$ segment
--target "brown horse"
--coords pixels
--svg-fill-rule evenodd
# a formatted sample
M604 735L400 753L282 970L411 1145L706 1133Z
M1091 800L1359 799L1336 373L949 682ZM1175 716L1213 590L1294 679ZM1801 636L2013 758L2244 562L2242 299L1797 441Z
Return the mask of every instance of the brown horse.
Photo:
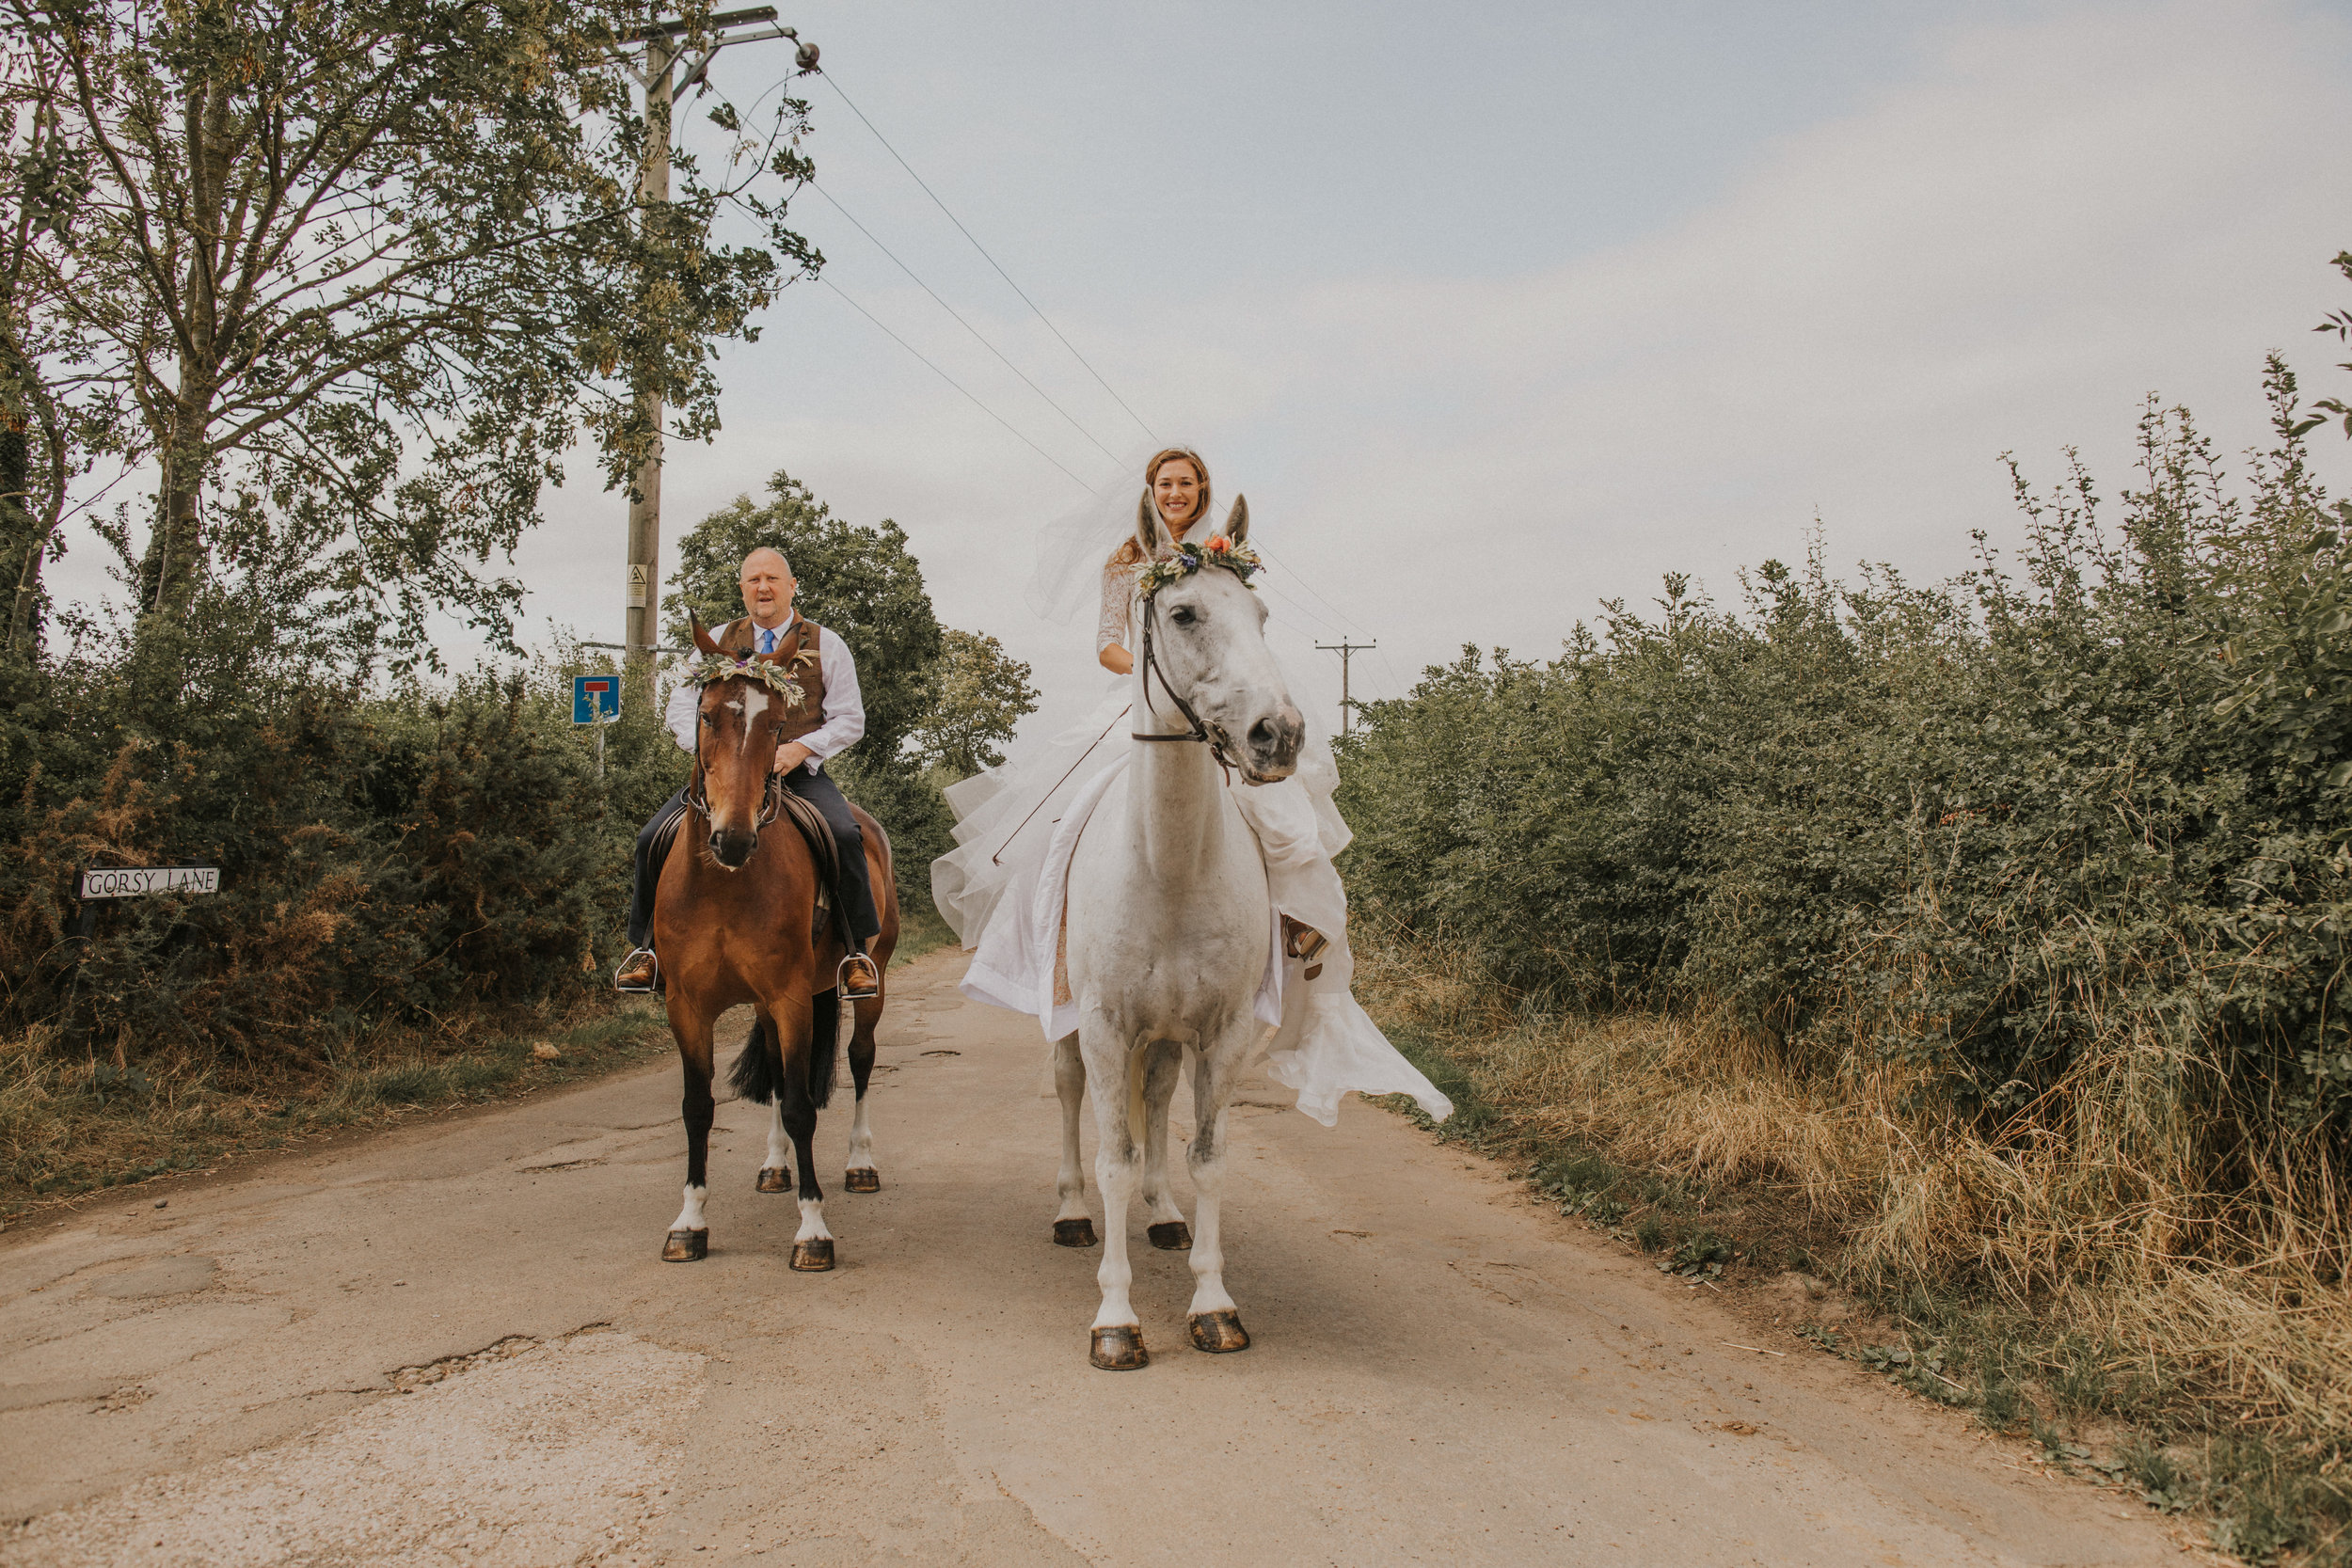
M846 949L834 921L816 930L819 873L809 845L789 822L778 823L784 786L771 772L787 704L749 667L781 657L722 649L697 620L691 629L699 651L746 670L707 682L700 696L694 786L660 880L653 933L666 981L668 1015L682 1058L689 1169L683 1209L665 1240L664 1261L691 1261L707 1255L707 1147L713 1117L714 1026L726 1008L750 1001L757 1018L733 1072L735 1087L747 1099L772 1105L768 1155L756 1184L760 1192L785 1192L784 1138L792 1144L802 1220L790 1259L794 1270L821 1271L834 1267L834 1241L824 1222L812 1147L818 1111L829 1102L837 1044L839 999L832 982ZM852 1192L879 1192L866 1100L884 996L857 1001L849 1059L857 1096L845 1185ZM884 975L900 925L890 846L878 822L855 807L882 927L871 954Z

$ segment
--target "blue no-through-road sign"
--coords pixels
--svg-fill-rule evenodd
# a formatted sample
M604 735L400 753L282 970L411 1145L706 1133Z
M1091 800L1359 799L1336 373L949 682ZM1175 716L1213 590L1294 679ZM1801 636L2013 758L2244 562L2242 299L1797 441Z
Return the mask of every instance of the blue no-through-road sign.
M575 675L573 683L574 708L573 721L576 725L609 722L618 718L620 707L621 676L617 674Z

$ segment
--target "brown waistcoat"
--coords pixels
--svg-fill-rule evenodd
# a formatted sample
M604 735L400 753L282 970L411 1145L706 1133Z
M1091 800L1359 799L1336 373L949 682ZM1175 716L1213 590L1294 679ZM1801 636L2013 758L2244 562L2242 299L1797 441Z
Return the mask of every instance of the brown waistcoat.
M821 726L825 687L819 639L822 628L803 616L798 616L777 644L778 658L803 691L802 700L787 710L779 732L780 741L798 740ZM757 647L758 626L747 616L727 624L718 640L722 646L739 652ZM804 663L797 658L803 651L808 656Z

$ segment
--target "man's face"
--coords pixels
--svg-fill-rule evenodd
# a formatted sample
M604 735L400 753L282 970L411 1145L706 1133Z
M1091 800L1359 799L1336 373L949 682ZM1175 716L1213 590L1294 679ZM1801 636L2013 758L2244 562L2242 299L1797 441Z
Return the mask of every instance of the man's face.
M739 584L745 610L757 625L770 628L781 625L790 612L797 583L783 559L772 550L759 549L747 556L740 570Z

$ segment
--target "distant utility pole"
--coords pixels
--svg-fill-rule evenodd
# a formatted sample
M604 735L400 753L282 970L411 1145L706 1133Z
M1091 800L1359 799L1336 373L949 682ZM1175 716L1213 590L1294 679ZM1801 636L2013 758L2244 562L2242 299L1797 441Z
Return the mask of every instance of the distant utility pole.
M629 67L644 89L646 135L638 190L642 223L650 226L669 198L673 106L676 91L703 87L714 55L728 45L780 38L799 40L796 28L773 25L777 13L773 7L758 7L711 15L698 28L684 20L657 22L630 33L628 42L644 44L643 65ZM640 388L636 393L639 411L651 434L650 450L635 474L628 516L624 641L629 660L644 660L649 680L657 633L663 402L659 388ZM800 41L795 60L802 71L815 70L819 53L815 43ZM674 73L682 62L685 70L674 82ZM748 26L759 31L731 32Z
M1339 644L1314 644L1319 650L1337 652L1343 660L1342 729L1343 738L1349 734L1353 703L1350 694L1350 665L1353 652L1375 649L1377 641L1358 645L1344 640Z

